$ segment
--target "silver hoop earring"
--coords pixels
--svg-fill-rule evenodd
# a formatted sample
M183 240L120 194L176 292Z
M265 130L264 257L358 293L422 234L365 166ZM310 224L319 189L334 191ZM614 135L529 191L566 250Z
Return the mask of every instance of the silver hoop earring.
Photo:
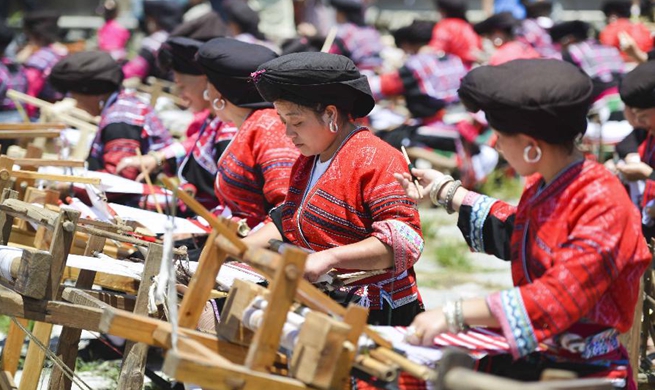
M98 106L99 104L99 108L101 112L102 111L105 105L105 101L104 100L100 100Z
M497 37L492 41L494 45L494 46L499 47L504 43L504 40L501 38Z
M222 98L220 99L217 98L212 101L212 107L217 111L221 111L225 109L226 105L226 101L223 99ZM221 104L220 107L217 105L217 101Z
M206 88L203 92L203 98L205 101L209 101L211 100L209 94L209 92Z
M339 130L339 128L337 124L332 121L330 121L328 126L331 133L337 133Z
M533 145L528 145L524 150L523 157L525 162L530 163L536 163L540 160L542 156L542 152L539 146L534 146L536 152L536 156L532 158L530 158L530 153L533 147Z

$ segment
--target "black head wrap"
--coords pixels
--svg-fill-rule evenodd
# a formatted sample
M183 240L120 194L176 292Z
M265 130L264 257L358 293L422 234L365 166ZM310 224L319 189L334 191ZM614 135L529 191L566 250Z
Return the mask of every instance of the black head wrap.
M224 21L218 13L214 12L208 12L206 14L177 26L171 33L171 37L186 37L195 40L205 42L218 37L224 37L227 33L227 28Z
M252 76L260 93L267 101L286 100L304 106L314 108L320 105L333 105L351 114L353 118L365 117L372 110L375 104L367 78L360 73L352 61L346 57L340 55L317 52L311 53L307 52L286 55L261 65L257 71Z
M58 90L64 92L70 91L88 95L100 95L116 91L120 88L124 76L120 66L108 53L100 51L87 51L71 54L63 58L53 67L49 77L49 82Z
M522 133L552 144L564 144L573 140L579 135L584 133L587 127L587 114L592 98L592 80L578 68L570 63L557 60L535 59L537 60L514 60L498 66L483 66L473 70L463 78L459 91L460 100L471 111L483 110L491 127L499 131L511 134Z
M349 22L359 25L364 25L364 7L361 0L330 0L330 5L336 9L336 10L344 13Z
M468 0L435 0L435 6L437 9L446 13L448 17L462 19L467 21L466 14L468 7Z
M420 44L424 45L429 43L432 38L432 31L436 23L429 21L425 21L415 20L408 26L403 27L393 32L393 35L396 45L399 46L404 43L416 44Z
M321 36L308 37L303 36L295 38L291 38L284 41L281 46L282 54L283 55L294 53L305 52L316 52L320 51L323 45L325 38Z
M610 17L611 15L615 15L621 18L631 18L631 12L632 2L628 0L610 0L603 3L602 10L606 17Z
M262 108L272 106L261 97L250 78L250 74L256 71L260 65L277 57L276 53L261 45L245 43L231 38L215 38L204 44L198 50L197 59L212 85L230 102L240 107L251 108Z
M619 90L621 98L626 105L636 108L651 108L655 107L655 61L650 61L641 64L624 76L620 83Z
M264 38L258 27L260 20L258 13L248 6L246 2L242 0L229 0L224 2L223 7L227 20L236 23L243 32L248 33L260 39Z
M492 16L481 22L474 25L474 30L478 35L482 35L489 34L497 30L505 31L509 33L513 33L514 28L518 26L519 22L512 14L511 12L502 12Z
M570 21L557 24L552 27L549 32L553 42L559 42L563 39L568 36L572 36L578 40L586 40L589 36L589 31L591 27L588 23L578 20Z
M48 43L56 42L60 39L59 32L58 21L60 16L59 12L52 10L39 10L37 11L33 11L26 14L23 19L23 26L26 32L46 41Z
M551 1L543 0L545 1L533 1L525 5L526 13L526 17L531 19L535 19L539 17L545 16L545 17L549 16L552 12L553 5Z
M181 23L182 13L182 9L180 5L174 1L168 0L145 0L143 3L143 9L144 15L154 18L162 29L168 31L172 31L175 27Z
M0 21L0 54L2 54L2 52L12 41L14 37L14 33L4 22Z
M183 37L171 37L162 45L158 53L158 63L163 72L166 73L173 70L179 73L193 75L204 75L203 69L196 60L196 54L203 42Z

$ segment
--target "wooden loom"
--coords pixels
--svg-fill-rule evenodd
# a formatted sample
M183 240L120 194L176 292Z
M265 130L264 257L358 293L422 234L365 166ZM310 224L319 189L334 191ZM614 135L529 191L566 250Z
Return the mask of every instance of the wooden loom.
M35 106L41 109L41 121L47 122L52 120L74 127L80 131L80 137L76 147L72 151L72 157L76 159L86 159L88 153L87 146L92 138L98 130L99 119L90 115L81 109L73 107L65 113L54 111L54 104L45 101L11 89L7 91L7 96L18 104L16 105L22 107L22 104L27 104ZM7 126L13 126L8 124ZM33 125L38 126L38 124Z
M121 234L132 229L106 223L81 219L78 211L41 208L17 199L18 193L9 189L11 182L13 161L3 156L0 160L0 187L5 189L0 205L0 222L3 246L13 241L12 236L21 231L20 224L12 226L14 218L25 220L40 225L32 242L28 241L17 246L27 249L19 259L14 259L11 265L11 276L16 281L0 280L0 314L37 321L33 333L41 344L47 345L53 323L64 325L57 350L57 354L69 368L74 369L81 329L98 331L102 306L112 305L146 315L148 296L153 276L158 272L162 254L161 244L144 241ZM104 284L97 279L103 277L95 272L83 269L73 275L70 269L65 268L67 256L73 251L75 242L86 242L83 255L90 256L104 249L107 241L121 241L147 248L147 254L141 282L134 285L135 296L87 290L94 284ZM0 389L12 388L13 376L16 371L25 334L12 322L0 365ZM120 379L121 388L138 389L142 388L147 346L128 342L125 352L125 361ZM43 351L31 342L25 363L25 371L19 390L36 389L45 357ZM54 370L49 383L49 389L71 389L71 381L59 370ZM75 288L59 286L63 276L69 279L77 280ZM120 291L122 286L114 284L108 287ZM44 233L42 228L55 231L50 234ZM67 221L61 223L57 222L65 216ZM66 234L65 240L59 239L62 234ZM30 246L47 250L30 249ZM23 327L28 321L21 320ZM27 164L35 164L29 159Z

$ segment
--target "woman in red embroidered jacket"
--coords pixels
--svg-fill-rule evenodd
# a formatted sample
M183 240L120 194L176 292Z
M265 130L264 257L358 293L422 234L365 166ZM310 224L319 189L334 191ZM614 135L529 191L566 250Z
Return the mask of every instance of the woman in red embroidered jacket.
M92 144L88 160L90 170L103 171L114 174L118 163L124 158L136 155L137 148L143 155L164 148L172 143L172 137L157 117L152 107L135 95L121 90L123 74L119 65L107 52L89 51L76 53L65 57L53 67L49 80L55 88L63 92L68 92L77 102L77 106L94 116L100 115L101 119L98 131ZM139 173L139 169L132 167L121 170L120 175L133 181Z
M266 100L273 102L286 127L286 133L302 154L294 165L285 202L272 213L273 222L246 239L255 245L264 246L272 238L286 241L314 252L308 257L304 276L313 282L333 268L343 273L365 270L385 271L330 295L343 303L356 302L370 308L369 323L407 325L416 314L423 310L413 267L424 247L415 202L408 198L389 172L407 169L401 153L373 135L367 128L355 126L353 119L367 116L374 104L366 77L361 75L353 62L344 56L322 53L298 53L286 55L262 65L253 77L259 91Z
M183 37L172 37L167 40L159 51L158 64L166 72L172 71L179 94L188 104L188 110L194 113L194 121L190 124L184 141L176 142L160 150L140 158L131 158L123 159L117 168L118 172L127 167L144 168L140 176L156 170L165 161L176 170L182 186L185 190L193 193L196 200L209 209L213 209L219 204L214 191L214 182L217 172L217 161L236 133L236 129L233 125L224 122L210 111L210 103L204 97L207 86L207 79L202 69L195 59L196 53L203 42ZM180 204L179 210L186 214L185 204Z
M287 192L291 168L298 155L298 151L284 134L284 126L270 104L262 99L249 77L263 63L277 57L275 53L264 46L242 42L231 38L215 38L202 45L199 49L197 59L208 78L208 97L218 117L225 122L233 123L239 130L218 161L218 169L215 181L215 192L221 206L228 210L234 217L246 220L247 224L252 228L267 220L269 211L274 207L282 203Z
M626 106L625 110L626 118L637 127L625 142L634 144L628 152L638 152L639 157L636 161L626 158L626 163L617 166L618 170L628 181L645 181L643 190L643 194L632 194L642 210L643 232L649 242L655 235L655 195L655 135L655 61L649 61L640 65L624 76L620 83L619 92ZM645 139L639 136L641 130L645 130ZM631 186L631 190L637 190L638 186Z
M459 92L462 102L472 111L483 110L497 134L500 151L517 172L530 178L517 207L465 189L437 171L414 171L424 186L423 193L452 212L459 211L458 227L473 250L492 254L511 262L515 288L491 294L485 298L450 302L441 310L433 310L417 316L410 342L432 346L434 336L446 331L455 332L465 331L467 325L500 327L510 346L514 360L491 360L491 372L527 380L536 380L544 368L561 368L575 371L584 376L612 377L620 387L636 388L627 365L627 353L617 340L618 333L627 331L632 324L641 276L650 263L651 257L640 231L639 215L618 180L600 164L585 159L574 146L574 139L586 130L586 115L592 96L592 80L572 65L556 60L517 60L495 67L488 66L475 69L464 78ZM416 198L417 192L406 175L396 175L411 196Z

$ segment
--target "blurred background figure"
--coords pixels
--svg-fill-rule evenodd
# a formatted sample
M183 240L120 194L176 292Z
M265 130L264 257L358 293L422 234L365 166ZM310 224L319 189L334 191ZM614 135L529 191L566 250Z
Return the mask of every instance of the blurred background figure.
M28 82L27 94L51 102L63 99L63 95L55 90L46 79L56 63L62 58L68 54L67 48L60 43L60 32L58 24L60 14L52 10L40 10L27 13L23 19L23 29L27 39L27 46L16 56L19 61L23 60L23 64ZM38 111L35 106L27 106L29 117L35 117Z
M632 2L628 0L610 0L603 3L602 10L607 19L607 25L601 32L599 36L599 40L601 44L614 47L622 51L626 49L629 45L624 34L633 40L637 48L643 52L647 52L653 49L653 40L650 30L646 26L641 23L636 23L630 20L631 14ZM630 62L636 61L627 53L622 52L623 60Z
M234 38L243 42L263 45L279 54L279 49L273 44L267 41L266 36L259 30L260 18L258 13L253 10L247 3L242 0L228 0L223 3L223 8L226 18L228 33Z
M98 31L98 49L109 53L114 59L120 63L125 62L127 55L126 47L130 37L130 32L116 20L119 12L119 7L115 0L105 0L99 10L105 21L103 25Z
M145 17L143 27L148 35L141 41L141 47L137 53L139 54L122 67L126 79L137 78L144 80L151 76L166 79L171 79L171 75L162 74L159 68L156 64L157 52L163 43L168 38L169 34L181 21L181 8L176 2L168 0L144 0L143 7Z
M182 17L182 22L188 22L205 15L213 11L212 6L210 2L205 0L189 0L184 13Z
M293 0L247 0L249 7L256 11L260 18L259 29L267 38L276 43L282 42L283 40L295 36L295 28Z
M13 40L14 34L12 30L6 26L4 22L0 21L0 123L8 123L21 122L23 118L16 109L14 102L5 96L8 89L12 89L25 93L27 90L27 78L23 70L22 66L4 55L5 50ZM4 152L8 146L3 139L2 146Z
M548 31L554 24L551 18L553 6L552 1L536 1L525 4L526 18L521 22L517 33L518 39L523 41L533 47L540 55L543 58L561 59L561 55L558 50L554 47L553 43Z
M380 38L380 33L374 28L366 25L364 18L364 5L361 0L331 0L330 4L336 11L336 20L337 24L336 37L328 53L343 55L351 59L360 70L374 70L382 65L382 58L379 56L383 48Z
M479 23L474 26L474 30L487 41L491 50L490 56L488 62L489 65L499 65L517 59L534 59L540 57L539 53L529 45L522 41L516 39L516 33L519 26L519 21L509 12L503 12L494 15Z
M460 58L465 65L470 68L478 59L479 54L481 50L481 43L480 38L473 29L466 16L468 8L468 4L467 0L436 0L435 3L436 8L441 17L440 21L436 24L432 32L432 38L429 45L435 51L454 55Z
M561 46L563 60L572 63L581 69L592 79L593 87L591 113L599 120L590 122L584 138L594 143L615 144L623 140L632 130L623 113L624 106L621 100L618 89L619 83L627 68L617 48L601 44L596 39L591 37L591 26L585 22L577 20L558 24L553 27L550 32L553 42Z

